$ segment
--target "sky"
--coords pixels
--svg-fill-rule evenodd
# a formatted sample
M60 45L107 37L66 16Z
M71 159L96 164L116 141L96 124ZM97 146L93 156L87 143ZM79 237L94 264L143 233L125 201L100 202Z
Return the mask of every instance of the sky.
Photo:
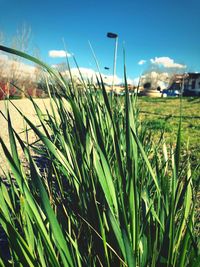
M97 70L88 41L90 42L94 50L100 66L101 72L107 75L112 75L113 71L113 63L115 43L116 39L107 38L107 32L112 32L118 34L118 43L116 73L118 77L123 79L123 47L125 51L127 75L130 80L134 80L142 74L151 69L156 69L169 71L184 72L189 71L196 72L200 72L200 21L199 17L200 5L200 0L98 0L59 0L55 1L21 0L0 0L0 32L4 32L4 45L10 45L10 41L18 29L25 25L31 28L30 55L36 48L40 58L51 65L55 65L65 61L66 50L73 68L73 60L70 55L74 55L80 67L84 70ZM103 68L108 66L109 70Z

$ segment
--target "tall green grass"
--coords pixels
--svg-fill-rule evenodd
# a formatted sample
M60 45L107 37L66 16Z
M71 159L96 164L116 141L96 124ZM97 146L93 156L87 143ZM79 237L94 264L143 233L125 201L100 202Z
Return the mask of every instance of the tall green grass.
M189 156L182 164L180 147L181 137L181 130L179 129L175 146L166 145L162 137L158 144L154 144L146 127L138 121L137 96L129 96L125 69L124 76L126 93L124 98L109 98L101 78L93 91L94 84L84 85L81 93L72 82L66 81L61 75L39 60L21 52L0 45L0 50L18 55L37 63L49 74L48 82L53 80L54 92L49 91L50 107L44 114L33 99L28 100L34 107L41 126L37 128L30 120L21 113L28 128L32 130L37 137L37 141L33 144L23 141L13 128L9 112L9 106L15 103L8 100L7 118L10 142L11 147L9 151L0 137L0 142L10 167L10 172L6 174L6 179L0 179L0 224L6 234L9 245L9 259L0 254L0 266L130 266L167 266L190 266L195 267L199 266L200 256L199 245L193 232L195 226L194 211L196 193L193 183L193 174L190 167ZM46 164L42 169L35 163L33 151L42 158L46 158ZM20 146L26 159L26 168L23 164L18 152L17 142Z

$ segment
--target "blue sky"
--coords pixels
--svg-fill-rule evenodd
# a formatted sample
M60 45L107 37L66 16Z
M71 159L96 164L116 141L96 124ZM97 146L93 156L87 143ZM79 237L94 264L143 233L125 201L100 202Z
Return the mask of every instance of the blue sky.
M0 21L0 31L4 32L7 40L25 23L32 28L32 47L39 48L41 58L46 62L50 64L56 64L65 60L62 58L51 58L48 54L50 50L60 50L64 49L62 40L64 37L68 52L73 53L77 60L80 67L95 69L94 61L88 43L88 39L92 45L101 66L102 72L106 73L104 66L110 67L109 72L111 75L112 71L114 48L114 39L110 39L106 37L106 32L113 32L118 34L119 38L117 66L117 76L123 77L123 55L122 48L124 43L126 54L126 60L128 77L132 79L139 76L143 72L151 68L163 67L169 70L175 68L183 71L187 70L192 71L200 71L200 21L199 17L200 7L200 0L194 0L119 0L98 0L72 0L68 1L60 0L55 1L21 0L0 0L0 8L1 12Z

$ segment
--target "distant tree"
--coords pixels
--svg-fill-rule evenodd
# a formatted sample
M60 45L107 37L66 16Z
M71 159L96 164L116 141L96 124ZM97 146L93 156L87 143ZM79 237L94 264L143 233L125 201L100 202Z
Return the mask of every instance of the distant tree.
M14 36L13 37L11 41L11 47L20 51L28 53L30 48L31 36L31 28L25 24L23 24L21 28L16 30L16 35ZM12 62L11 71L11 76L10 81L11 79L12 83L20 83L20 81L22 78L23 74L20 70L20 68L23 62L22 58L16 55L11 55L10 58Z
M13 84L20 88L21 89L25 89L24 82L25 77L24 63L22 58L16 55L10 54L2 54L3 56L2 57L0 53L0 81L3 79L5 83L9 85L9 88L12 88L10 93L18 91L17 90L13 85ZM0 42L1 44L6 43L4 44L15 49L28 53L32 50L31 47L31 28L25 24L24 24L18 29L17 29L16 33L11 39L11 40L6 39L4 33L0 31ZM25 94L25 93L19 91L18 94L21 94L22 98ZM6 63L6 68L1 66L5 66Z
M67 64L64 62L62 62L56 65L56 69L61 73L63 74L64 73L68 70Z
M183 70L186 71L186 69L183 64L183 68L177 67L164 67L163 65L155 64L150 64L144 72L142 76L141 83L144 87L144 84L149 83L151 83L151 87L156 90L159 86L162 89L161 87L165 85L166 87L170 85L171 84L173 80L175 75L183 73Z
M151 87L151 82L146 82L145 84L144 82L144 86L143 84L144 89L150 89Z

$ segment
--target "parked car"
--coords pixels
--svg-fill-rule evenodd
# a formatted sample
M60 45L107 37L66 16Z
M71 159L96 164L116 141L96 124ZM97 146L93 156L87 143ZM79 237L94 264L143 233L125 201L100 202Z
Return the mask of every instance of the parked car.
M180 96L180 91L176 90L169 89L165 89L163 90L162 91L162 96L165 97L176 97Z

